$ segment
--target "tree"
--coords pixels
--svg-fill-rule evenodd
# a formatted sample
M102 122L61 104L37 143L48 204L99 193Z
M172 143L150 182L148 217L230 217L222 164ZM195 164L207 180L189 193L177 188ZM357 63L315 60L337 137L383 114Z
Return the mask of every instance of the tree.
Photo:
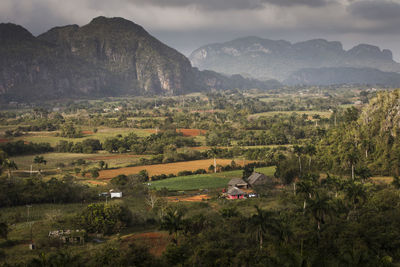
M156 192L154 191L149 191L147 194L146 198L146 202L151 208L152 209L153 209L158 201L159 198L158 197Z
M275 229L275 220L273 217L273 213L265 210L263 210L257 206L255 206L256 210L256 214L253 215L250 219L250 230L254 232L255 232L257 241L259 242L259 248L262 249L263 247L263 242L268 232Z
M302 172L301 157L301 156L304 152L304 148L300 146L295 145L294 147L293 145L293 150L294 154L298 157L299 166L299 170L300 176Z
M163 217L161 223L161 229L169 231L169 235L173 235L173 241L177 246L178 242L178 232L183 229L184 222L183 220L183 216L184 214L182 210L177 208L178 207L171 207L167 209L166 213Z
M322 195L318 192L315 193L315 198L309 200L309 204L307 210L310 212L317 223L317 228L319 232L321 229L321 224L325 224L325 216L331 212L330 198L326 195L324 194Z
M38 168L39 175L40 173L41 175L41 171L40 166L43 165L41 164L46 165L47 161L45 160L43 156L35 156L35 159L34 157L33 163L37 164Z
M3 222L0 222L0 238L6 239L7 241L8 237L9 229L7 223Z
M367 196L366 192L364 188L363 184L356 182L352 181L350 182L349 182L345 188L346 198L349 202L349 204L353 207L354 211L358 206L358 205L366 200Z
M2 168L7 170L8 178L11 179L12 175L12 170L17 170L18 168L15 162L14 161L7 158L5 159L4 159L1 165L2 165Z
M303 208L303 212L305 212L306 208L307 199L311 199L314 192L315 191L313 186L311 182L309 181L302 181L298 183L297 186L296 192L299 194L303 195L304 199Z
M214 160L214 173L218 172L217 171L216 157L218 153L218 149L216 147L212 147L211 149L207 151L208 156L213 158Z
M92 233L99 233L110 234L118 232L124 227L130 223L132 218L131 212L126 207L117 205L100 203L98 204L92 204L88 205L86 209L81 213L77 219L79 223L87 232Z

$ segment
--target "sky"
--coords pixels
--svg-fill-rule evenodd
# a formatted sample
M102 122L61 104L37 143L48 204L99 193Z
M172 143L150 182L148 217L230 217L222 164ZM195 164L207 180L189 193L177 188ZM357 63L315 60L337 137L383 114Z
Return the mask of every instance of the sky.
M341 41L346 50L357 44L364 43L376 45L383 49L391 49L396 60L400 62L400 0L61 0L0 0L0 22L12 22L23 26L35 35L42 33L55 26L71 24L85 25L93 18L98 16L115 17L122 17L141 25L150 33L168 45L187 55L200 46L211 43L228 41L237 38L247 36L256 36L275 40L282 39L295 42L318 38L322 38L332 41Z

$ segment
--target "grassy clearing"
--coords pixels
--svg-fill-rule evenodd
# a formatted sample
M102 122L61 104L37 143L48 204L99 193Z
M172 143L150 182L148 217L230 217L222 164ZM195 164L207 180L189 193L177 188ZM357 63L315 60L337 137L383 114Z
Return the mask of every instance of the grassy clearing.
M103 161L107 164L109 168L125 167L130 164L134 164L138 163L140 158L146 158L149 156L141 155L117 154L112 154L104 152L104 153L89 154L77 153L49 153L39 154L47 160L47 164L40 167L44 170L49 169L53 169L59 166L60 162L66 166L69 166L72 162L78 159L82 159L86 160L88 164L96 164L100 161ZM36 168L35 164L33 164L33 160L36 155L28 155L24 156L11 157L13 161L14 160L20 170L29 170L32 163L35 170Z

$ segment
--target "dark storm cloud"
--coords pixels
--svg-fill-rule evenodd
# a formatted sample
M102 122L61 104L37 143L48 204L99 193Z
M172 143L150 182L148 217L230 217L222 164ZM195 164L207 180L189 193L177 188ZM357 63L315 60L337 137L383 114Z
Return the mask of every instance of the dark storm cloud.
M348 8L348 9L352 15L365 19L370 20L384 21L391 20L399 20L400 16L400 3L392 1L386 1L360 1L352 3Z
M190 7L190 6L205 10L245 10L263 8L265 4L269 4L282 7L299 6L317 7L324 6L328 4L337 1L335 0L129 0L133 3L140 4L157 6L162 7Z

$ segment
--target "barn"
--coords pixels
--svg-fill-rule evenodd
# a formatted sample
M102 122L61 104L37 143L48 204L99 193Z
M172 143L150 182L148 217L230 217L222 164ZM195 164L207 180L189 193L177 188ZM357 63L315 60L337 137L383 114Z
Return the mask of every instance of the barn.
M228 183L228 188L235 187L239 188L240 189L247 189L248 187L248 185L243 179L239 178L235 178L231 179Z

